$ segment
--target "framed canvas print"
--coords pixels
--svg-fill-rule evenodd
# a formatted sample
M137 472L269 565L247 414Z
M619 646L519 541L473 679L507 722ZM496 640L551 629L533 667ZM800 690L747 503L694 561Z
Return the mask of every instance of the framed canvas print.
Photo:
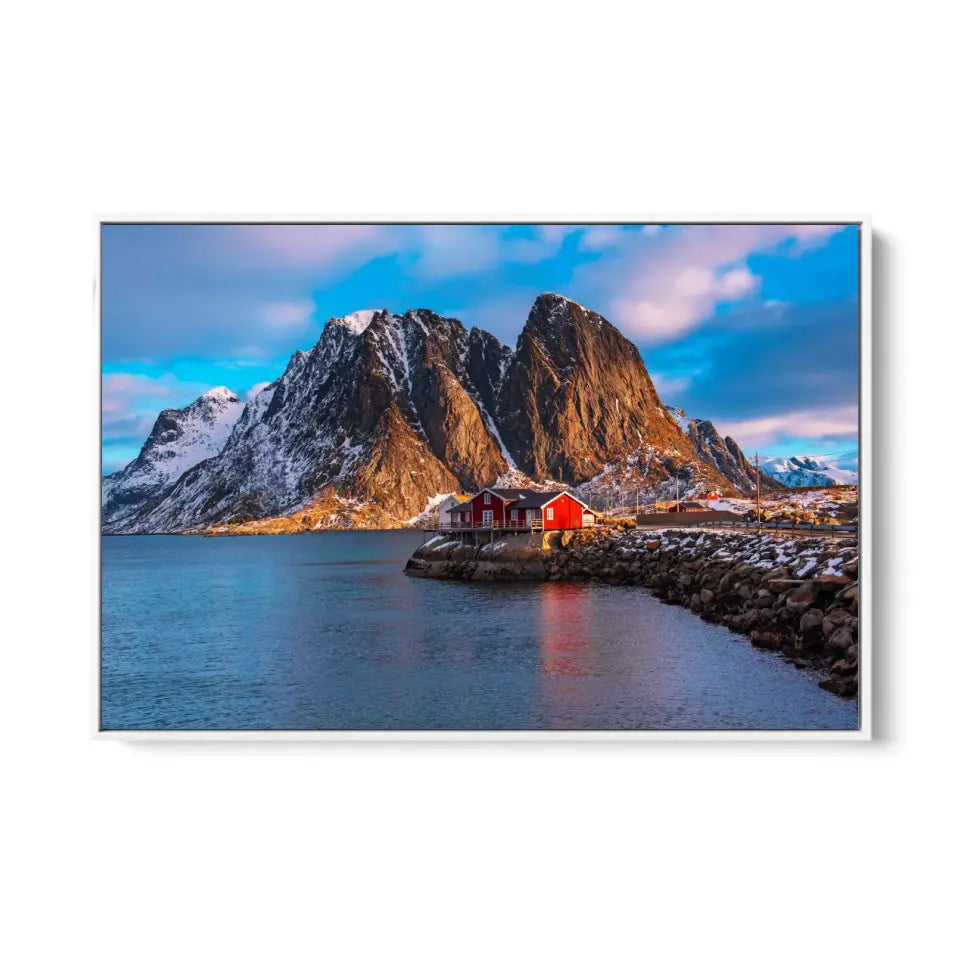
M869 272L869 232L863 220L775 222L471 223L351 223L104 221L98 225L102 385L101 594L97 729L99 736L679 738L868 738L870 733L869 528Z

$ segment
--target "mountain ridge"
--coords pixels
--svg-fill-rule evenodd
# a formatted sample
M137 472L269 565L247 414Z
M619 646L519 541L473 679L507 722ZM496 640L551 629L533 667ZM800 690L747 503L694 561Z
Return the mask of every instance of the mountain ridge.
M848 462L852 454L846 453L835 457L830 455L798 455L782 458L761 458L761 469L765 474L774 478L787 487L816 486L834 486L858 483L858 471L842 467L833 461Z
M117 473L104 479L105 501L114 495L113 507L104 510L104 532L186 532L221 524L299 515L309 518L310 528L339 525L395 525L419 514L429 499L440 493L488 486L507 476L525 484L585 486L612 475L655 498L670 481L682 478L686 489L713 490L732 495L752 487L742 452L731 439L721 440L707 420L691 435L662 404L637 348L602 316L563 296L548 293L537 296L514 350L485 331L422 308L395 315L386 310L366 310L329 320L313 348L293 353L283 374L240 407L219 450L188 464L176 477L128 491L122 509L116 504Z

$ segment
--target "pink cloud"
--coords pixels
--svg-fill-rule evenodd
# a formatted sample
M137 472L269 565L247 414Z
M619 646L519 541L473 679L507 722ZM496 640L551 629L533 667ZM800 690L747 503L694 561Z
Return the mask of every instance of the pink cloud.
M780 437L795 438L815 438L824 436L857 434L858 428L858 407L854 405L832 408L797 411L782 415L739 421L719 421L714 423L721 435L733 437L742 447L759 447L776 442Z
M707 321L718 303L739 301L758 294L761 281L743 263L749 255L792 240L794 250L804 250L820 244L842 227L831 225L742 225L668 227L651 234L645 229L629 237L604 260L582 267L578 277L589 284L613 292L611 320L641 342L661 342L677 338Z
M159 412L160 407L179 407L191 402L211 387L207 384L179 380L174 374L165 374L156 378L147 375L118 372L102 375L102 409L104 422L130 418L151 411ZM154 398L169 398L160 401Z
M319 269L340 267L346 263L365 259L394 250L401 244L399 231L383 225L323 225L295 224L279 225L257 224L236 227L240 246L262 263Z
M263 304L260 310L260 316L267 325L276 329L286 330L305 327L314 313L314 307L311 302L304 300L296 301L273 301Z
M173 391L167 377L157 379L142 375L123 373L110 373L102 377L102 409L104 413L121 414L130 412L134 401L141 397L171 395Z

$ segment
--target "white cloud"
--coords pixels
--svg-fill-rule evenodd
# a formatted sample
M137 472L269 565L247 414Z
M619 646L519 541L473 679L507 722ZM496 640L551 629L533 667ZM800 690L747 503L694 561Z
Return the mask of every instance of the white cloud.
M722 436L731 436L743 447L759 447L776 442L781 438L814 438L828 436L847 436L856 434L858 430L858 408L855 404L836 408L795 411L787 414L740 421L719 421L714 424Z
M496 267L500 261L500 238L496 230L479 228L474 226L444 225L432 225L418 228L416 232L417 242L414 248L420 250L414 271L429 278L480 272Z
M246 391L245 398L248 401L253 399L264 389L269 386L272 381L263 381L255 384Z
M495 226L450 225L426 225L417 229L414 242L408 244L407 249L418 253L413 270L422 277L433 278L473 274L495 269L504 263L536 264L555 257L559 252L567 236L583 229L576 225L569 226L556 224L538 225L533 228L533 236L507 236L506 228Z
M688 376L671 377L658 374L651 374L651 378L661 399L667 402L672 403L685 392L692 382L692 378Z
M579 243L582 249L591 251L600 250L618 243L623 239L624 231L621 227L606 225L600 225L585 229Z

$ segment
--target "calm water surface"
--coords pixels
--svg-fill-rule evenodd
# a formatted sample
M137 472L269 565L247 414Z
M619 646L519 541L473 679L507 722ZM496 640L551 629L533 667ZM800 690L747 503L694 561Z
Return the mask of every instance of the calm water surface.
M344 532L296 536L217 538L168 536L103 538L102 724L107 729L853 729L857 724L856 704L823 692L812 678L770 653L754 650L746 639L655 599L640 588L585 584L486 584L431 581L404 577L403 564L423 536L409 532Z

